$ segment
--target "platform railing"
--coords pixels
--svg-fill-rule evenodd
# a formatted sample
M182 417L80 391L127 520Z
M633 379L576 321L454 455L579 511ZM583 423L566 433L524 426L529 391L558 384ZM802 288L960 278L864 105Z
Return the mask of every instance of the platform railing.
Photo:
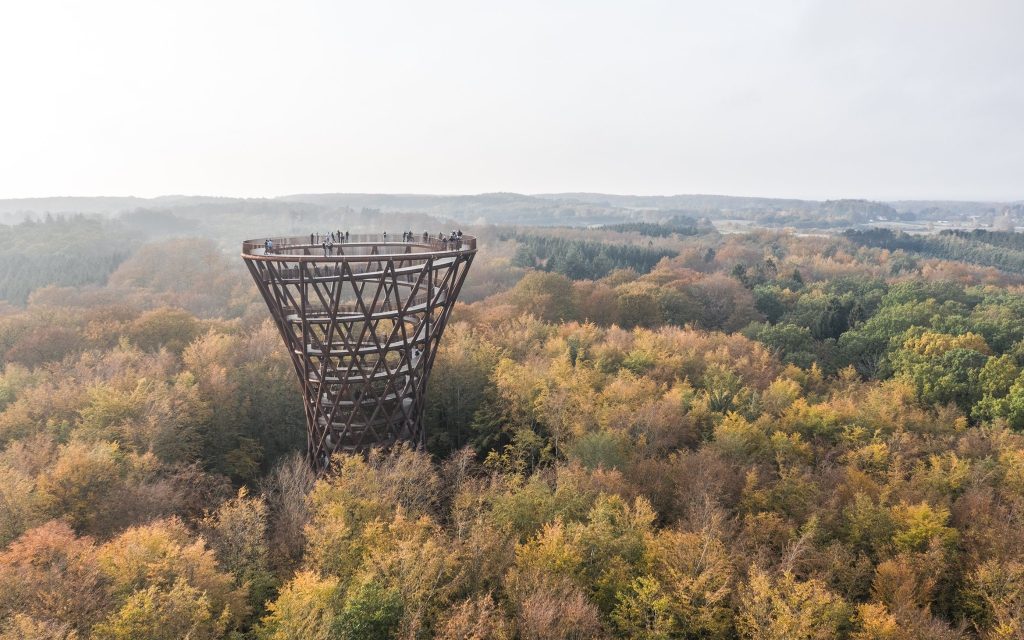
M318 256L316 252L322 250L322 242L326 236L314 234L312 243L309 236L271 237L262 239L243 241L242 250L243 255L252 256L315 257L343 258L347 256L392 255L409 255L405 250L409 247L413 248L412 254L425 253L441 253L463 251L475 251L477 247L477 240L474 236L464 235L456 243L436 236L430 236L424 242L422 234L413 234L412 239L408 241L401 240L401 233L394 236L390 232L385 240L384 234L350 234L347 240L333 242L334 251L345 250L345 255ZM273 241L273 248L270 254L264 253L264 244L267 239ZM373 247L377 247L378 254L371 254ZM365 253L358 250L362 248L368 249ZM390 251L381 251L382 246ZM292 253L300 250L303 253ZM353 253L351 249L357 250Z

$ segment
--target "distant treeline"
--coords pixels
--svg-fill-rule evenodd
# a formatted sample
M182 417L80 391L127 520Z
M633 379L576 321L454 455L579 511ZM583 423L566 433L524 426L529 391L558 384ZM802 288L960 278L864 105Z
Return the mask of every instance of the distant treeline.
M671 250L559 238L537 235L516 234L511 237L519 243L514 259L514 265L522 267L539 269L562 274L574 280L597 279L605 276L615 269L631 268L640 273L648 273L663 257L675 257L679 253Z
M778 210L750 210L722 211L719 217L751 220L759 226L770 227L790 227L804 229L835 229L864 224L874 220L891 220L912 221L919 218L915 212L900 212L883 203L860 200L837 200L815 203L811 206L792 207Z
M5 240L0 256L0 299L17 304L24 304L32 292L47 285L74 286L104 283L109 275L130 255L133 245L128 234L115 228L109 223L83 216L61 217L48 216L42 221L28 221L13 226L1 227Z
M645 236L656 237L668 237L674 234L685 236L694 236L706 231L711 227L704 228L693 218L686 216L675 216L664 223L632 222L609 225L601 228L613 231L638 233Z
M887 229L870 229L866 230L848 230L843 234L858 245L917 253L929 257L960 261L985 266L993 267L1015 273L1024 273L1024 234L982 230L964 231L948 230L936 235L912 235Z
M953 236L994 246L1020 251L1024 251L1024 234L1011 231L990 231L982 229L976 229L971 231L961 230L946 230L941 232L939 236Z

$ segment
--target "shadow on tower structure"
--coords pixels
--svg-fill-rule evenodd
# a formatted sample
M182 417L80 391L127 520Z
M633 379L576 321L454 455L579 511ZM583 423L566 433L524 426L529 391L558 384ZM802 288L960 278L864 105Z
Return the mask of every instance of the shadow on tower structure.
M401 441L424 444L422 421L427 382L437 347L452 308L476 252L476 238L464 235L458 243L431 239L393 242L381 235L351 235L347 241L325 246L318 237L277 237L243 242L242 256L284 340L302 388L307 424L307 458L317 471L324 471L333 452L355 453Z

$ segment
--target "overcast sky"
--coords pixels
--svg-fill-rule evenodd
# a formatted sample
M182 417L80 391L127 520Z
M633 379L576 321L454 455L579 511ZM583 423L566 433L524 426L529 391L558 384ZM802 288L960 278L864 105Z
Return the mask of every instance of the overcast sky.
M705 193L805 197L1023 199L1024 190L1024 2L1017 0L690 2L515 0L507 2L214 0L49 2L49 0L0 1L0 197L192 194L266 196L305 192L398 192L441 193L594 191L645 194Z

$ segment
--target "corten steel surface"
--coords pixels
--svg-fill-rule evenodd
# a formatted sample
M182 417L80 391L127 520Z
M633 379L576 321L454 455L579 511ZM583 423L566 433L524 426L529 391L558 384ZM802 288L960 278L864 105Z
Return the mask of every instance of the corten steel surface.
M263 239L244 241L241 254L268 306L289 351L303 391L307 423L307 457L316 469L323 470L334 451L357 452L403 440L423 444L422 418L427 379L445 325L476 251L476 238L463 236L460 245L419 237L409 242L385 241L381 234L350 236L348 242L335 244L326 257L319 239L310 244L310 237L272 237L273 249L265 252Z

